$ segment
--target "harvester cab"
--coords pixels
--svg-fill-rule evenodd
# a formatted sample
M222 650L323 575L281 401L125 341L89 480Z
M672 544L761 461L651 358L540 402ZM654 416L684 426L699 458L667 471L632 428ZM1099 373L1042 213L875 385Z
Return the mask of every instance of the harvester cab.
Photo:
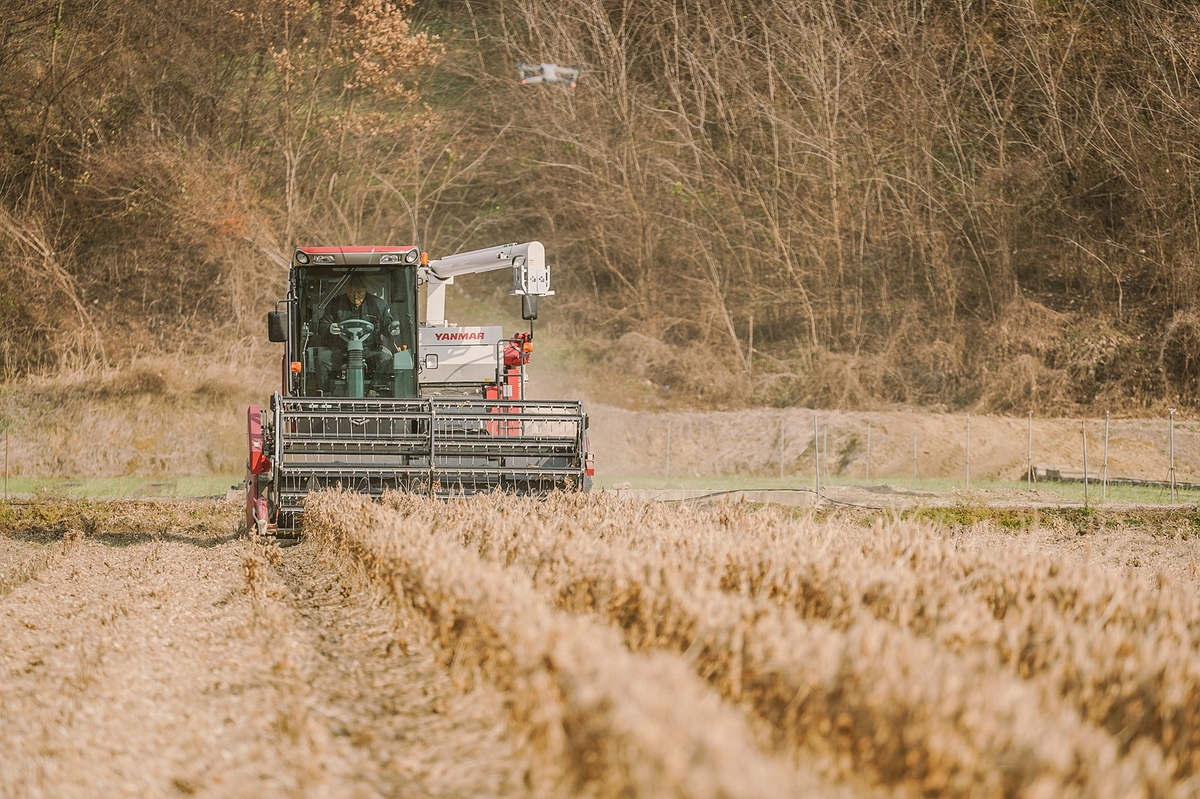
M541 493L556 489L587 490L591 485L592 461L587 441L587 418L580 402L526 400L525 391L539 297L552 295L544 247L536 241L467 252L431 261L415 247L301 247L294 250L287 295L268 316L269 340L284 344L281 390L272 397L269 408L251 407L248 412L247 528L261 535L296 531L304 496L312 490L335 486L379 496L387 488L447 497L489 490ZM505 337L500 326L461 327L445 319L445 289L457 276L511 268L514 295L519 296L530 329ZM425 319L419 319L418 290L426 286Z

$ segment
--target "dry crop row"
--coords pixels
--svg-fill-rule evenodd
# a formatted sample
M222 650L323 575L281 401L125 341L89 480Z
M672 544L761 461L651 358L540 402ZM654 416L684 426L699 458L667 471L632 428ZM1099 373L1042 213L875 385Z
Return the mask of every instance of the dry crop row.
M1109 731L1125 753L1148 741L1157 747L1177 779L1200 774L1200 601L1193 593L1159 579L1155 585L1134 581L1112 570L1046 552L1025 542L986 546L968 533L954 537L929 525L893 522L868 528L855 523L820 524L768 510L748 516L736 507L713 512L645 506L632 524L603 502L565 505L497 506L496 513L515 516L504 528L531 529L530 517L574 537L584 531L625 551L662 554L685 564L693 583L751 600L766 600L805 619L826 621L838 630L851 631L870 618L933 641L941 652L983 657L997 668L1037 684L1047 696L1059 696L1085 719ZM451 512L471 513L465 504Z
M824 619L840 629L849 629L864 613L935 641L940 649L960 653L980 652L1014 674L1041 683L1070 703L1084 718L1108 730L1125 748L1143 739L1159 745L1179 777L1188 777L1200 771L1200 604L1194 594L1159 580L1153 586L1107 569L1050 554L1025 542L985 546L968 535L952 538L926 525L892 523L868 529L855 524L815 525L764 512L727 535L687 535L675 542L697 563L710 563L723 591L767 599L808 619Z
M1200 605L1195 594L1159 580L1153 585L1107 569L1039 551L1023 543L986 547L969 539L952 540L923 525L883 524L870 531L854 525L840 525L835 536L812 530L823 538L819 547L808 546L792 524L763 519L764 525L747 525L746 535L727 536L691 554L700 561L711 561L725 591L766 598L807 618L823 618L843 628L864 612L934 641L945 651L981 651L1013 674L1044 684L1071 704L1084 718L1108 730L1124 745L1147 739L1161 748L1180 778L1200 772Z
M791 608L729 580L719 546L764 547L769 543L751 532L759 519L740 519L737 509L696 513L634 507L602 499L555 498L545 503L496 497L439 508L400 494L385 500L415 524L434 522L485 558L526 571L557 608L600 613L621 629L632 649L665 648L686 654L697 670L729 699L740 701L773 726L779 744L821 752L834 764L870 773L879 781L952 796L1020 795L1036 788L1060 795L1128 795L1143 790L1164 794L1171 781L1160 751L1146 740L1124 751L1113 737L1089 724L1046 683L1026 683L978 650L955 652L859 608L843 613L840 625L801 617ZM815 534L828 534L828 526L790 521L790 534L812 545Z
M431 621L438 648L457 671L480 674L507 694L510 722L542 766L535 782L545 785L561 784L599 796L752 797L791 795L799 790L790 771L757 749L740 714L708 699L709 692L680 659L663 655L648 657L627 653L616 633L590 619L552 611L524 576L483 561L438 529L437 519L407 519L358 496L331 492L311 496L306 507L305 530L317 543L358 564L395 602L408 604Z

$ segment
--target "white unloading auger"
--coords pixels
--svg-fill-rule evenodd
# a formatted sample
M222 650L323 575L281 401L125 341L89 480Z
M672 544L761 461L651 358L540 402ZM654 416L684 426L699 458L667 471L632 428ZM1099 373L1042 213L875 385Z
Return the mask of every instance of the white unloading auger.
M513 271L513 288L510 294L525 297L551 296L549 270L546 263L545 248L539 240L525 243L514 243L457 254L433 260L422 265L419 275L427 284L427 300L424 325L430 327L445 326L445 286L452 283L456 276L488 272L510 267ZM523 317L536 318L536 300L523 300Z

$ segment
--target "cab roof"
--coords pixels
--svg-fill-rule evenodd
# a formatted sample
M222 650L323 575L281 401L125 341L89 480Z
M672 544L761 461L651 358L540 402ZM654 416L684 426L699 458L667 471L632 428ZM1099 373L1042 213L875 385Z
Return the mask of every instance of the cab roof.
M293 254L293 264L298 266L321 265L361 266L391 263L401 266L415 266L419 258L418 248L414 246L346 246L344 247L297 247ZM410 262L403 256L418 250L418 257ZM400 256L395 259L380 259L386 255Z

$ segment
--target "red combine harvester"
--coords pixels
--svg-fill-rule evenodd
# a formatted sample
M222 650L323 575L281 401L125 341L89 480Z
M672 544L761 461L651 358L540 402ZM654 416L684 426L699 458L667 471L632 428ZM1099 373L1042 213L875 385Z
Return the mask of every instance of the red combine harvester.
M378 497L386 488L445 497L497 490L536 495L553 490L589 490L593 471L582 402L525 400L526 368L531 356L538 298L553 294L543 245L537 241L468 252L431 261L415 247L302 247L294 250L287 295L268 316L269 340L285 344L281 390L272 396L269 408L249 407L246 528L259 536L294 535L307 492L335 486ZM530 329L505 338L500 326L460 327L445 320L445 288L456 276L511 268L514 294L520 297ZM418 323L418 286L427 286L426 319Z

